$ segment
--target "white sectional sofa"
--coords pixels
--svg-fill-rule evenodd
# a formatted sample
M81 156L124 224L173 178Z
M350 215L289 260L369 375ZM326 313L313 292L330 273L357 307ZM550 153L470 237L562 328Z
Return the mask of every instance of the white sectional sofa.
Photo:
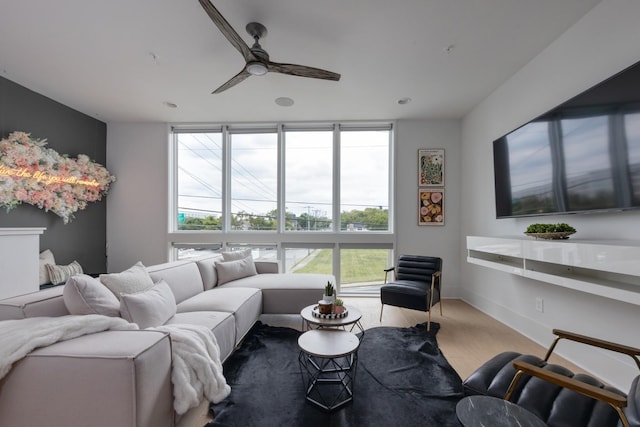
M142 329L129 331L106 331L82 336L37 349L15 364L10 371L0 382L0 426L28 426L45 425L55 427L170 427L184 424L189 417L189 412L179 417L174 411L171 378L171 344L168 334L157 331ZM234 280L234 271L227 268L235 262L215 265L221 260L220 254L197 259L172 262L145 267L154 283L166 282L175 300L175 313L164 324L186 323L208 326L218 341L223 361L229 356L262 314L298 314L302 308L319 300L328 281L334 282L333 275L317 274L280 274L276 262L252 262L256 272ZM0 301L0 320L19 319L31 317L69 315L69 294L65 295L64 286L60 286Z

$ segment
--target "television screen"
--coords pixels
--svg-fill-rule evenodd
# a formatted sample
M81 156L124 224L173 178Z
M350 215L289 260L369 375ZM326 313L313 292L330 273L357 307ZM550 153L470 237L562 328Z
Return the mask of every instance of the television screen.
M496 218L632 209L640 208L640 62L497 140L493 142L496 207Z

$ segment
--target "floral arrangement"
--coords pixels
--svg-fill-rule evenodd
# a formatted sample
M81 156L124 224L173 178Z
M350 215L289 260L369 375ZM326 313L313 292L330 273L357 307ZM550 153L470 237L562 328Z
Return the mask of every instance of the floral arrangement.
M87 207L87 203L101 200L107 194L110 184L116 180L105 167L90 160L87 155L81 154L75 159L61 155L54 150L46 147L46 140L34 139L26 132L13 132L7 138L0 140L0 207L4 207L8 211L23 203L28 203L46 211L52 211L63 219L65 224L74 218L74 213Z

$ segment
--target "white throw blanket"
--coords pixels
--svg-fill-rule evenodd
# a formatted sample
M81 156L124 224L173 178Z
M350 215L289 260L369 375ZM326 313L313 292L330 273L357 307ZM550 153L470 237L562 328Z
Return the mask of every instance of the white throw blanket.
M229 395L230 389L223 375L223 369L220 357L220 351L215 337L210 329L203 326L186 324L173 324L148 329L166 332L171 336L173 358L172 379L174 394L174 409L177 414L183 414L190 408L198 406L205 398L212 402L217 403Z
M137 324L132 324L121 318L109 317L98 315L85 315L79 316L70 315L58 317L37 317L15 320L0 321L0 380L10 371L12 364L21 359L34 349L87 334L108 330L129 330L138 329Z
M198 406L204 397L216 403L223 399L231 392L223 375L219 347L213 333L206 327L183 324L148 328L169 333L172 345L172 382L174 386L174 409L178 414L182 414L192 407ZM15 362L21 359L34 349L87 334L108 330L132 330L139 329L137 325L120 318L97 315L70 315L58 317L38 317L15 320L0 321L0 380L8 373Z

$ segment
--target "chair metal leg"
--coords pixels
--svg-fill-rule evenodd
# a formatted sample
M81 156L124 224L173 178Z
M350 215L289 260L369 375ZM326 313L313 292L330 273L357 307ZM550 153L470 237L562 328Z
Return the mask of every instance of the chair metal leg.
M382 316L383 312L384 304L381 304L380 318L379 320L381 323L382 319Z
M441 298L439 302L440 308L440 313L441 317L443 316L442 305L442 300Z
M429 333L430 329L430 323L431 313L431 309L430 311L429 309L428 314L427 330Z

